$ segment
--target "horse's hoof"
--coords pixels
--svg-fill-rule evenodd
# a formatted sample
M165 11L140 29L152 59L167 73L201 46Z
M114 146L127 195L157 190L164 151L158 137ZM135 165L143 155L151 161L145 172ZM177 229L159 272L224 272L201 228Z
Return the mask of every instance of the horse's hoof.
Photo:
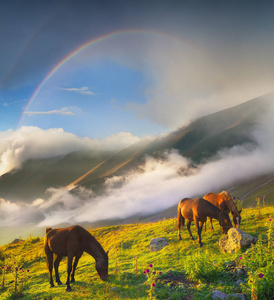
M68 292L72 291L71 287L67 287L66 290Z
M71 279L70 283L74 283L75 281L75 279Z
M200 242L199 247L202 247L204 245L201 243Z
M57 281L58 285L62 285L63 284L60 280L58 283Z
M56 286L53 284L50 285L51 289L52 288Z

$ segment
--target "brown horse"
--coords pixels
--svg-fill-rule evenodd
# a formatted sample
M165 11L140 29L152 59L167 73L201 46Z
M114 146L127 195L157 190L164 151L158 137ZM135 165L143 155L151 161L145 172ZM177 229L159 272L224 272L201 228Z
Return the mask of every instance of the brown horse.
M220 193L208 193L204 195L204 199L210 202L214 205L223 210L227 211L228 213L231 212L233 217L233 224L234 222L236 228L240 228L241 220L241 210L238 211L238 210L235 203L234 202L232 197L228 192L224 191ZM210 218L211 228L213 231L212 219L213 218Z
M75 272L78 262L84 251L94 257L95 261L95 267L99 275L102 280L107 280L108 276L108 253L106 253L100 244L89 232L79 225L78 225L67 228L61 228L57 229L47 228L46 231L45 243L44 243L47 260L48 269L50 274L50 283L51 287L54 287L52 274L53 266L53 254L58 255L54 262L56 281L60 286L62 283L59 276L58 268L63 256L68 256L67 265L67 273L66 290L71 291L70 283L75 282L75 277L74 279ZM72 269L72 263L74 256L75 258ZM71 281L69 280L71 273Z
M199 244L200 248L203 245L201 241L201 234L203 225L207 218L210 217L218 220L223 232L226 233L232 226L230 219L227 213L221 210L209 202L201 198L192 199L184 198L179 202L178 207L178 232L179 240L181 240L180 229L182 224L183 227L186 219L188 220L187 227L191 239L194 240L194 239L190 230L190 226L192 221L196 222L195 223L199 239Z

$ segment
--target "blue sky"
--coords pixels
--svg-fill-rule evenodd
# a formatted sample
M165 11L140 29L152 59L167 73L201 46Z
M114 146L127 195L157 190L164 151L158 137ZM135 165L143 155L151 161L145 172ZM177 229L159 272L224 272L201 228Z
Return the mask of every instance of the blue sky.
M274 50L273 22L274 18L271 2L266 1L262 6L256 1L147 1L107 1L103 4L98 1L2 1L0 5L1 32L0 67L0 131L17 130L22 126L36 126L44 130L52 128L61 128L78 136L103 139L118 132L128 132L141 137L148 135L157 136L175 129L200 116L243 102L272 90L274 75L272 63ZM22 114L36 89L54 67L68 55L85 43L113 32L117 32L112 36L90 45L67 61L51 76L41 88L22 118Z
M133 112L127 111L125 107L127 102L131 101L135 101L140 103L145 102L144 89L146 85L144 75L140 72L107 60L99 63L95 62L90 64L88 62L81 65L68 62L68 66L61 67L47 82L41 89L29 107L20 125L35 125L41 128L49 128L54 124L80 136L98 137L100 138L123 131L129 131L139 135L143 133L146 126L154 126L155 130L159 133L160 126L150 124L145 120L135 120Z

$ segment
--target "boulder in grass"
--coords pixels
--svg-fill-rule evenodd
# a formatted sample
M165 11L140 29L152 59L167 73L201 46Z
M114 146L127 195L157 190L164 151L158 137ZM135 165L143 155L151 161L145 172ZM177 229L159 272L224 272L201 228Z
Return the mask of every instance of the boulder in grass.
M158 251L162 249L167 246L168 246L168 242L167 242L166 238L162 237L158 238L154 238L150 240L149 249L151 251Z
M212 299L223 299L223 300L225 299L227 295L224 293L220 291L216 290L214 292L213 290Z
M212 297L210 298L215 299L221 300L219 299L226 300L235 300L233 299L238 300L236 299L241 300L245 300L247 299L245 295L246 294L226 294L220 291L216 290L214 291L213 292Z
M225 300L246 300L247 298L245 294L241 294L237 293L239 294L230 294L226 296Z
M228 231L227 235L219 240L219 245L222 251L224 252L233 253L238 250L242 248L250 246L251 244L255 244L257 242L257 238L254 237L237 228L232 228Z
M22 242L24 242L24 240L16 238L17 239L15 239L9 244L16 244Z

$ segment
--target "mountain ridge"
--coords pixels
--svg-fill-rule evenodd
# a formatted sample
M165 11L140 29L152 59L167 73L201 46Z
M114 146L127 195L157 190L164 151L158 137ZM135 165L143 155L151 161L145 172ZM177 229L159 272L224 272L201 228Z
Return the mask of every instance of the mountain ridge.
M144 157L148 155L156 157L168 149L175 149L182 155L190 159L193 164L200 164L213 157L221 150L225 148L230 148L236 145L250 144L255 147L257 143L253 136L253 132L258 125L263 121L263 116L267 112L270 99L268 96L262 96L233 107L198 118L189 124L162 137L158 137L151 141L143 141L116 152L112 151L75 151L67 155L44 159L29 160L23 163L22 168L6 173L0 177L0 197L12 201L23 201L30 203L37 198L43 198L47 197L46 192L49 187L57 188L78 185L100 191L103 183L105 179L111 176L118 176L136 168L142 164Z

